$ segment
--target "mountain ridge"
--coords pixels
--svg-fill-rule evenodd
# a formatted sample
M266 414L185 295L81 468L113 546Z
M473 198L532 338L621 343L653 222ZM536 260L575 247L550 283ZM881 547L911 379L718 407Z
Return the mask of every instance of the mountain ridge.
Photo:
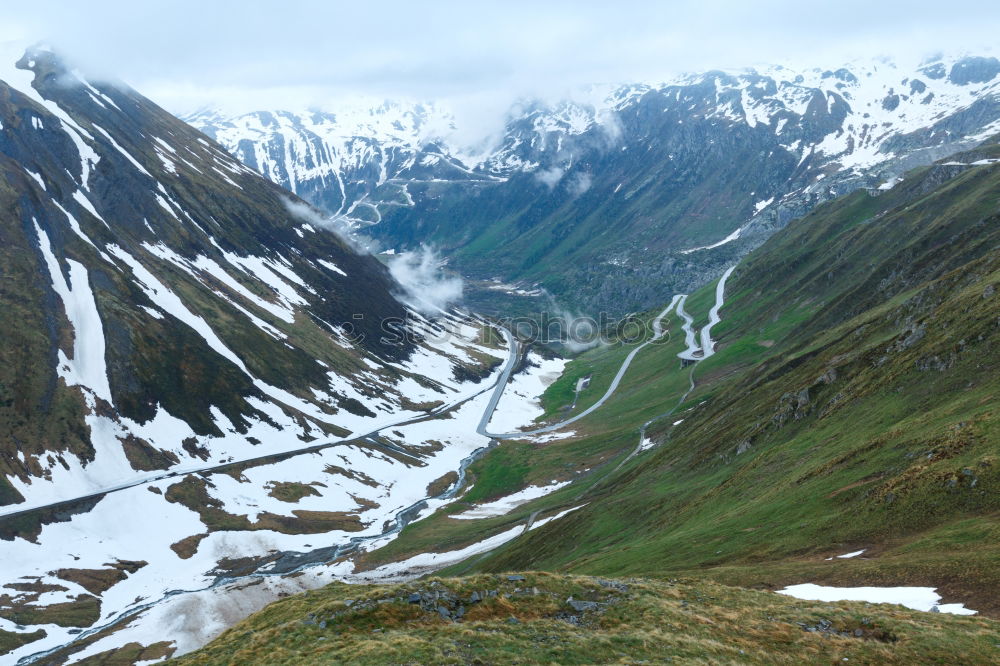
M718 71L684 76L662 86L631 85L613 89L594 104L529 102L514 106L498 147L467 168L498 180L475 181L447 176L429 180L409 177L406 171L366 182L361 217L344 216L340 205L325 208L392 249L407 249L429 240L451 255L451 266L472 280L474 303L490 312L489 282L513 283L527 292L539 287L593 313L612 303L617 314L650 307L674 293L699 287L790 220L823 201L857 188L887 186L904 171L973 145L1000 127L996 59L981 57L950 57L903 71L885 62L865 62L850 69L793 71L778 67L732 73ZM237 152L250 143L262 151L280 132L265 141L238 129L239 118L227 124L224 145ZM437 142L433 150L459 151Z
M273 659L310 660L361 644L372 659L475 659L467 632L488 655L549 655L544 643L566 641L579 660L653 655L634 641L657 629L656 655L687 641L691 658L758 659L794 644L797 658L945 658L950 644L974 654L993 654L997 625L996 424L1000 143L986 136L997 121L1000 61L968 59L925 64L915 88L912 75L818 70L786 85L768 75L712 72L660 88L619 90L613 116L598 106L524 104L490 162L458 163L442 143L419 143L423 120L392 123L407 107L384 105L377 122L395 146L340 133L336 116L254 115L265 142L243 147L276 178L306 176L298 192L334 195L332 220L236 160L225 148L122 84L90 81L43 48L24 57L14 85L0 84L0 315L7 338L0 369L0 653L26 663L157 660L196 651L188 660L258 658L270 643ZM431 240L481 289L517 299L558 297L578 306L632 311L599 325L605 341L565 360L476 314L405 305L431 289L397 283L382 262L327 229L346 223L400 251ZM816 585L922 586L920 609L983 614L978 618L943 618L883 607L802 603L773 595ZM292 148L307 161L283 172L274 157ZM405 582L435 571L472 577ZM682 629L694 611L707 621Z
M0 317L5 336L0 367L0 549L4 563L0 609L0 650L8 660L44 661L63 648L79 654L87 637L101 637L131 622L162 631L158 612L196 603L221 581L327 550L347 553L371 539L389 539L448 489L452 472L489 441L448 425L476 406L508 352L503 336L481 319L458 310L425 315L403 304L405 290L382 262L329 230L315 228L316 210L236 161L223 148L123 84L89 81L49 49L36 48L19 60L19 73L0 82ZM214 628L209 615L198 631Z

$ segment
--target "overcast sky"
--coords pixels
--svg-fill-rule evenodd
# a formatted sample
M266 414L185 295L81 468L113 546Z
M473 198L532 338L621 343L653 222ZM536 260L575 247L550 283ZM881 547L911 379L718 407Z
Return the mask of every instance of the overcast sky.
M48 41L83 64L86 69L122 78L167 108L178 113L206 105L222 105L230 111L326 104L347 96L493 101L528 94L555 96L584 83L664 79L677 72L751 66L764 63L805 63L831 67L859 56L886 55L909 59L941 50L984 51L1000 43L1000 3L993 0L724 0L486 1L382 0L378 2L301 0L82 0L19 2L0 0L0 42Z

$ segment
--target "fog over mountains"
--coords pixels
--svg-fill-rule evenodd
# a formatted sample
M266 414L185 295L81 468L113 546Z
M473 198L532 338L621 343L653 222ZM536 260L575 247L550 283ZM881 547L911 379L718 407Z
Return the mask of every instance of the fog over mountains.
M540 287L591 311L613 304L616 312L648 308L677 291L688 291L721 273L723 266L754 248L778 228L822 202L859 188L888 189L908 170L973 145L1000 129L1000 60L983 56L941 56L907 70L884 58L830 69L767 68L686 75L668 83L590 88L590 103L523 101L510 108L502 134L482 138L475 151L453 140L458 123L442 105L388 102L376 106L312 111L268 110L229 117L205 110L184 119L223 143L240 161L394 250L411 249L429 241L442 246L455 269L475 280L515 284L524 291Z

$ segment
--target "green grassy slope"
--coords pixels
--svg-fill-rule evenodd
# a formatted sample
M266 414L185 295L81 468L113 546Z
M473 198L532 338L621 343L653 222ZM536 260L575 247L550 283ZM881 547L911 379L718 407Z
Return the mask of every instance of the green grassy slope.
M823 207L777 235L744 263L730 280L718 354L697 367L700 387L690 398L682 424L658 423L650 433L663 444L635 459L592 495L586 507L517 541L474 566L488 570L528 567L610 574L694 573L736 583L770 585L806 581L932 584L986 612L1000 612L998 544L1000 427L995 410L1000 381L997 338L1000 333L1000 225L997 217L1000 169L981 165L944 180L938 166L910 174L905 183L877 198L862 191ZM865 547L869 558L826 562L829 555ZM958 161L1000 156L995 144Z
M1000 384L1000 165L935 167L910 173L901 185L877 196L862 191L826 205L779 233L746 260L729 279L716 356L694 366L695 391L678 405L692 372L675 358L683 346L679 318L670 317L671 338L642 352L618 391L601 409L573 425L574 437L542 443L505 441L469 468L472 490L454 504L408 527L389 547L364 555L363 568L425 552L454 550L538 517L577 507L567 515L440 573L464 578L415 582L401 588L336 585L276 604L236 627L187 660L203 664L256 659L267 646L275 663L357 660L487 663L514 659L584 663L637 659L691 663L940 663L996 661L996 617L1000 612L1000 431L996 410ZM946 602L961 601L986 617L963 619L862 605L801 603L761 591L804 582L847 585L920 585L937 587ZM573 361L543 399L548 421L562 418L572 397L566 381L591 373L594 390L579 397L583 406L601 394L629 348L615 345L588 351ZM413 590L443 590L455 600L477 588L500 588L501 596L457 623L401 602ZM458 521L448 516L468 506L555 479L574 483L499 517ZM599 613L567 621L566 597L607 602L607 586L584 576L644 576ZM688 299L695 321L706 320L712 284ZM823 618L853 636L822 638L804 629ZM518 593L500 573L529 569L561 572L529 575ZM641 424L660 415L646 432L658 445L633 457ZM990 144L956 161L1000 158L1000 145ZM343 608L344 598L367 600L356 611ZM862 549L863 556L841 560L832 556ZM323 631L309 621L330 615ZM877 636L868 629L876 615Z
M435 579L395 586L354 586L339 584L280 601L232 628L207 647L175 662L180 664L203 665L246 663L290 664L347 663L362 664L629 663L744 664L860 663L872 664L953 663L958 656L967 663L986 663L996 657L1000 631L994 621L911 612L893 606L856 603L815 603L700 581L608 580L530 572L511 582L508 576L482 575L459 579Z

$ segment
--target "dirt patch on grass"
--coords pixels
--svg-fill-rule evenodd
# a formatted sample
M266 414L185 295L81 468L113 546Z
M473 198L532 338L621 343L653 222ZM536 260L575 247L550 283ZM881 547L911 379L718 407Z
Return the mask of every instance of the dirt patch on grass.
M71 601L46 605L35 604L43 594L51 592L66 592L70 589L59 584L44 583L37 579L6 584L4 588L20 592L14 595L8 594L0 595L0 617L21 625L43 624L50 623L71 627L81 627L88 626L98 619L100 603L96 597L88 595L80 595ZM98 587L96 580L87 580L91 583ZM15 641L20 639L11 638Z
M148 564L146 561L119 561L112 563L107 563L105 569L61 569L52 573L57 577L78 584L92 594L99 596L104 592Z
M32 632L12 632L4 630L0 630L0 655L6 654L15 650L25 645L45 638L47 634L44 630L39 629Z
M378 482L369 476L360 471L350 470L334 465L327 465L324 469L324 473L332 475L339 475L359 482L369 487L376 488L380 485Z
M280 501L291 503L296 503L304 497L309 496L321 496L321 493L311 484L306 484L295 482L270 482L268 495Z
M120 438L125 455L133 469L143 471L166 470L180 462L179 458L171 452L157 449L144 440L131 434L124 438Z
M99 595L127 578L127 574L121 570L113 568L105 569L61 569L54 572L57 577L76 583L92 594Z
M273 530L288 534L317 534L336 530L354 532L365 528L357 515L344 512L294 510L290 516L267 513L260 514L255 522L251 522L247 515L232 514L226 511L222 502L208 494L210 481L190 474L181 481L170 486L164 495L168 501L178 503L197 513L208 531L244 531Z
M451 471L428 484L425 492L427 497L436 497L449 489L458 479L458 472Z
M97 597L89 595L80 595L71 601L41 606L37 606L32 604L15 602L0 609L0 617L20 625L55 624L62 627L88 627L98 620L100 616L100 601Z
M268 513L261 514L252 529L274 530L288 534L318 534L337 530L349 532L356 532L365 529L358 515L344 512L297 510L293 510L293 516L286 516Z
M444 402L439 400L435 401L415 402L404 396L400 401L400 405L403 410L419 412L428 412L444 405Z
M115 666L161 660L171 657L177 649L171 641L161 641L147 646L142 645L136 642L131 642L119 648L102 652L91 656L76 663L86 666Z
M351 498L357 503L359 511L376 509L380 507L380 504L363 497L354 494L350 494Z
M853 482L835 490L827 496L831 498L849 490L868 484L881 479L885 477L885 473L876 473L854 482Z

